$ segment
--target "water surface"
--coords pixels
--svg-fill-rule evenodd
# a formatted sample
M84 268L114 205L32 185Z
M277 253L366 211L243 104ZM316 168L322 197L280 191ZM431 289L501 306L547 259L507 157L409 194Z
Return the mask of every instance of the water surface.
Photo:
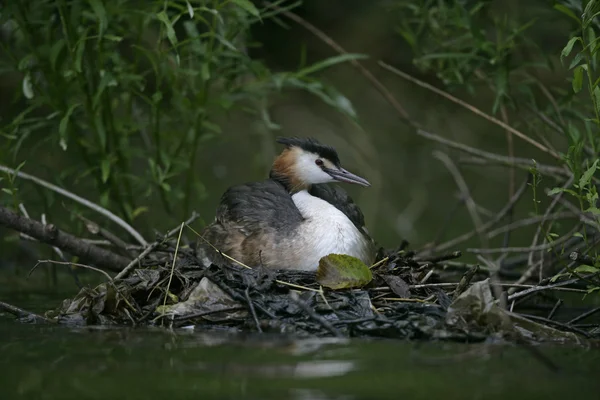
M539 349L562 369L558 372L551 371L522 348L495 344L420 343L383 340L295 340L278 336L232 335L220 331L104 328L98 327L75 328L21 324L6 315L0 315L0 377L3 399L117 399L201 398L250 399L496 399L521 398L525 399L595 398L599 390L600 356L599 351L547 345ZM16 296L20 306L39 311L49 304L58 304L59 298Z

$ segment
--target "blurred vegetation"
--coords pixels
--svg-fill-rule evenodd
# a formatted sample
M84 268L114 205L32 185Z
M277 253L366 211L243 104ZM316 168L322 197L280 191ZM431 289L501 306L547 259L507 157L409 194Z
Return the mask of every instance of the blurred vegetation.
M172 1L47 1L37 3L13 2L2 7L3 42L0 70L4 76L20 81L2 111L2 163L15 167L19 165L29 171L52 168L42 176L70 190L75 188L87 198L117 213L129 222L159 207L172 217L171 224L190 215L193 200L205 196L206 188L196 169L199 148L209 148L212 140L223 132L219 122L232 114L246 113L269 128L276 128L266 108L270 95L288 89L303 89L352 117L354 112L346 99L334 89L311 77L316 71L355 57L351 55L330 58L313 65L302 64L295 70L273 73L265 63L248 55L249 48L261 45L247 38L251 26L277 16L277 12L258 9L248 0ZM18 188L11 186L4 191L30 206L30 196L19 197ZM51 207L55 201L53 193L43 193L46 207ZM16 201L4 196L3 203Z
M210 211L227 185L264 176L275 148L266 145L275 133L313 135L335 143L347 164L358 164L375 183L372 191L358 198L377 239L390 247L405 237L419 245L434 240L442 221L454 210L456 186L442 166L431 162L432 144L415 135L364 78L347 65L326 68L361 56L337 54L301 26L297 26L263 2L242 0L150 1L120 0L116 2L48 0L37 3L12 2L0 8L2 31L0 65L2 93L0 163L39 176L109 208L145 232L173 227L201 202ZM481 168L487 161L477 157L459 158L461 169L484 213L499 209L514 192L525 170L534 172L534 198L515 210L515 218L544 213L552 200L543 192L565 183L536 166L567 167L574 177L567 189L580 210L589 211L597 218L595 176L599 147L598 1L563 0L501 1L449 0L329 1L275 2L285 9L291 9L341 43L349 52L366 53L371 59L365 63L406 108L413 119L441 136L498 154L534 160L536 164ZM61 217L60 226L75 233L83 228L71 211L87 212L60 200L55 195L6 176L1 183L6 193L0 201L13 207L21 201L35 214L42 212ZM530 142L418 86L377 68L379 58L461 99L528 136ZM449 238L472 227L468 212L460 207L445 234ZM548 243L571 231L572 224L549 221L541 228ZM510 240L529 245L537 226L528 226ZM238 171L229 176L217 167L236 164ZM503 244L501 236L490 244Z

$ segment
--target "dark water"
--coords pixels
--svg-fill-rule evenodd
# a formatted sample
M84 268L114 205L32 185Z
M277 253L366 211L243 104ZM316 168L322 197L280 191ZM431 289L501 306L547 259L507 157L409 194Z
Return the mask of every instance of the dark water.
M184 330L173 332L157 329L69 328L19 324L9 316L0 314L0 386L3 399L109 399L214 398L237 399L505 399L512 398L535 399L596 398L600 387L600 355L599 351L562 347L544 347L540 350L563 369L559 372L551 371L522 348L487 344L414 343L390 341L337 341L293 340L280 337L230 336L223 333ZM20 298L19 306L40 310L50 300L39 296Z

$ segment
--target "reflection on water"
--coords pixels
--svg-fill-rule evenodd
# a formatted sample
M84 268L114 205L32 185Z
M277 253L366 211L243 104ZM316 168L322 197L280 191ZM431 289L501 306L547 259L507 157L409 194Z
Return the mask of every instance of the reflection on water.
M596 395L599 388L600 354L596 351L559 347L541 347L541 351L563 369L554 373L520 347L491 344L416 343L376 340L304 339L295 341L288 337L247 334L231 334L219 331L144 329L124 329L105 327L70 328L20 324L5 316L0 316L0 383L2 398L93 399L137 398L144 399L166 398L299 399L502 399L508 398L547 399Z

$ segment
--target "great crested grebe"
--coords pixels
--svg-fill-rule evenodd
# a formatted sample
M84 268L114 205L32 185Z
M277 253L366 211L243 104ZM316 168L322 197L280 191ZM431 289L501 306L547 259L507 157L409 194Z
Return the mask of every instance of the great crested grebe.
M236 260L253 268L262 265L268 268L313 271L317 269L320 259L332 253L354 256L369 266L373 263L376 251L375 244L364 225L364 217L360 209L341 187L326 184L334 182L346 182L368 187L368 181L342 168L338 155L334 148L321 144L313 138L278 138L277 142L284 145L285 149L274 161L267 180L233 186L224 193L218 206L215 219L201 234L204 239L199 241L199 257L207 264L213 263L218 264L225 261L212 246Z

